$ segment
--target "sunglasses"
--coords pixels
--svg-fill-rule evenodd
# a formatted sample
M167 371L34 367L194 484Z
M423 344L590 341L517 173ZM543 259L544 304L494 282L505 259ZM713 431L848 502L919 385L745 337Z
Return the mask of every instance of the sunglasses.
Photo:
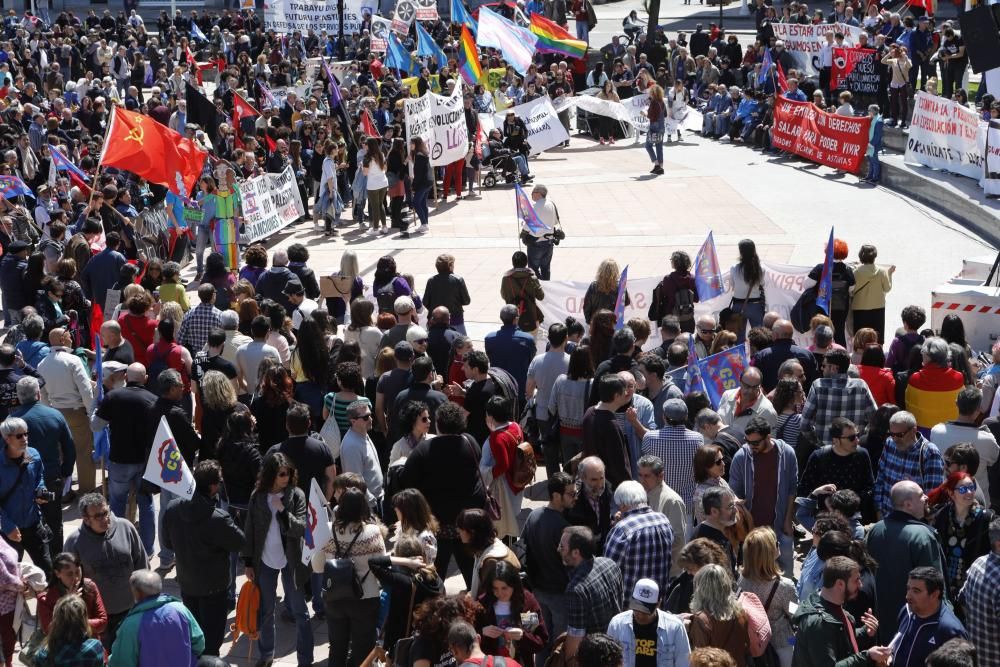
M740 383L743 388L750 389L759 389L761 385L759 383L757 384L748 384L745 382L741 381Z
M971 485L958 486L954 490L961 495L974 494L976 490L976 485Z
M761 446L764 442L766 438L762 438L755 440L745 439L746 444L752 447Z
M89 518L94 519L103 519L109 517L109 511L110 510L106 509L102 511L95 513L89 515Z
M18 433L13 433L9 436L19 439L25 439L29 436L27 432L20 432Z
M890 431L890 437L896 439L905 437L910 431L910 429L906 429L905 431L897 432Z
M370 413L368 414L359 416L353 419L358 420L368 420L372 419L372 415Z

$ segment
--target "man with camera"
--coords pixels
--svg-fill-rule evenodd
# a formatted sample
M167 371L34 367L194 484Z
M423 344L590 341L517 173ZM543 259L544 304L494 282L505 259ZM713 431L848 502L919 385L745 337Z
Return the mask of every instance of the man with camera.
M554 247L566 236L559 224L559 216L555 204L548 199L548 190L546 186L541 184L536 184L532 190L531 197L534 204L534 210L539 220L549 229L542 231L531 230L526 223L522 224L521 238L526 247L528 259L528 266L533 270L540 280L550 280L550 268Z
M28 425L22 418L9 417L0 424L0 432L5 442L4 456L0 457L0 529L4 538L16 551L20 560L26 550L33 562L43 570L48 578L52 575L49 545L51 534L42 517L40 506L54 499L54 494L46 488L44 480L44 466L39 452L28 446Z

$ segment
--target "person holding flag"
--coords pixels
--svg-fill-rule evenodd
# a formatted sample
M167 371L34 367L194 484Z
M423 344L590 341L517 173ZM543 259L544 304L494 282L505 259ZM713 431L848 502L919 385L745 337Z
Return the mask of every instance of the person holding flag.
M540 280L550 280L550 269L555 243L556 229L559 224L558 213L555 204L548 199L548 188L542 184L536 184L532 190L530 202L519 184L515 184L517 213L521 226L520 238L525 245L528 259L528 265Z
M303 592L309 577L309 570L302 561L303 539L309 519L305 494L297 485L297 471L290 458L279 452L268 454L264 460L257 486L250 499L245 525L245 541L241 554L245 567L244 574L260 588L258 659L266 664L275 657L275 612L278 583L280 577L287 607L294 617L297 631L296 648L298 665L307 665L313 662L313 633Z
M831 317L834 327L834 341L843 346L846 346L845 328L851 300L851 289L855 284L854 272L844 261L848 255L848 245L844 240L834 238L834 230L831 228L828 242L826 246L824 262L815 266L807 277L817 282L816 306Z

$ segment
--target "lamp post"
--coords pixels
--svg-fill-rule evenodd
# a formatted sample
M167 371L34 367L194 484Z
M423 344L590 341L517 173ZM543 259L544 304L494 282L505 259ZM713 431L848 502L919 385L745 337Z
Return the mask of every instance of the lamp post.
M337 0L338 18L338 57L340 61L344 61L346 52L345 48L344 35L344 0Z

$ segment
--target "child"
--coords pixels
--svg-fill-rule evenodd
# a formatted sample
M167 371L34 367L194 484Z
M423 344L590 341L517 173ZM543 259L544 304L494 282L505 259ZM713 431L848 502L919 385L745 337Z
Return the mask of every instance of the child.
M177 302L185 313L190 309L190 304L187 297L185 287L181 281L179 264L175 262L167 262L163 268L163 282L159 288L160 303Z

